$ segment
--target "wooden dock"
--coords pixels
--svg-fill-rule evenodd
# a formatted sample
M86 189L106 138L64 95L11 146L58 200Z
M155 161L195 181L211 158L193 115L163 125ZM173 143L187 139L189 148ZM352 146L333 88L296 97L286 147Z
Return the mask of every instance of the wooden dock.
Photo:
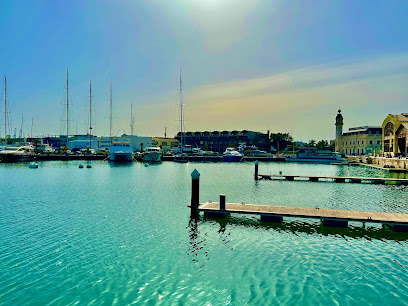
M208 202L199 205L197 211L204 212L205 216L210 217L226 217L224 216L231 213L244 214L260 215L262 221L282 222L284 217L318 219L322 220L324 225L346 227L351 221L377 223L384 224L392 226L395 230L408 231L408 214L398 213L377 212L367 211L343 210L320 208L297 207L266 205L251 204L225 203L225 209L220 209L220 202Z
M191 203L187 206L191 209L191 218L197 218L202 211L206 217L223 218L231 213L259 215L262 221L277 222L282 222L284 217L318 219L322 220L324 225L331 226L347 227L348 222L363 222L378 223L392 227L396 231L408 231L408 214L404 213L375 212L369 211L345 210L319 208L282 206L239 203L226 203L226 195L220 195L220 202L199 203L200 185L200 174L196 169L191 173L192 181ZM255 179L258 179L258 167L259 163L255 161ZM365 178L341 177L339 178L344 179L374 179L372 178ZM296 177L301 176L291 176L292 180ZM339 177L325 177L331 179ZM280 175L280 177L286 178L286 176ZM303 176L307 179L311 176ZM313 177L317 179L323 177Z
M305 181L306 180L315 182L322 181L333 181L339 183L346 183L344 182L353 183L365 183L384 184L387 182L403 185L408 185L408 179L386 178L362 177L351 177L329 176L322 176L300 175L288 175L278 174L280 175L272 174L259 174L258 176L260 179L273 180L271 179L292 181L297 180L301 180Z

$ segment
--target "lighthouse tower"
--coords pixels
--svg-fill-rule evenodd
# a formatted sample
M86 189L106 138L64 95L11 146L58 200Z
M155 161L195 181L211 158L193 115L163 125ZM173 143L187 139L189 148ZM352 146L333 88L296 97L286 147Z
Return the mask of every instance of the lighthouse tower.
M343 117L341 113L341 109L339 108L336 118L335 127L336 125L336 129L335 146L335 152L340 152L341 150L341 141L343 126Z

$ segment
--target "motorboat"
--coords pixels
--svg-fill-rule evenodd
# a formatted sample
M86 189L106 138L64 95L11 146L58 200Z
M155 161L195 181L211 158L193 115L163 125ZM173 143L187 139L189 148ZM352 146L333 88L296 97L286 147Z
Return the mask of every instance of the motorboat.
M110 154L109 152L110 161L115 162L132 162L133 160L133 149L130 143L130 139L117 138L113 138L110 147Z
M294 157L287 157L286 160L288 162L298 162L321 163L325 163L330 164L334 163L336 164L340 163L341 164L348 163L347 159L342 158L340 154L335 152L332 152L328 150L299 150Z
M19 147L6 147L1 151L0 152L0 158L2 162L6 163L21 162L34 161L35 157L34 151L34 147L32 146L21 146Z
M35 162L29 162L31 163L27 166L30 168L34 168L34 169L38 168L38 164L34 161Z
M243 157L243 155L234 148L227 148L225 152L224 151L222 160L225 162L238 162L242 161Z
M271 156L273 155L269 153L268 152L259 150L256 146L252 145L249 145L249 146L242 142L238 148L238 150L241 154L251 156L258 156L262 157Z
M156 162L161 162L162 154L160 147L147 147L144 153L143 157L143 161L147 163Z

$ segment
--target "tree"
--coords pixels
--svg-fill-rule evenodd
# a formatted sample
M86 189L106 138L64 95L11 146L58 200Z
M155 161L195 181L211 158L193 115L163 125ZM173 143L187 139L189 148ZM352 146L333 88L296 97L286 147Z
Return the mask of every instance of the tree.
M208 151L208 145L206 142L204 145L204 151Z
M315 147L316 143L316 141L312 139L312 140L309 141L308 146L313 147Z
M279 151L281 151L285 149L289 144L291 145L293 144L293 140L292 136L288 133L271 133L270 136L270 140L272 145Z
M320 140L316 145L317 148L321 150L326 149L329 145L327 140Z

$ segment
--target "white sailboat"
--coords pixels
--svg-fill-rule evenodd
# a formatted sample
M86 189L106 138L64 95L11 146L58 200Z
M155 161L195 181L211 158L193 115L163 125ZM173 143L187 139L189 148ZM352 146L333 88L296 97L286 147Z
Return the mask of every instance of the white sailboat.
M179 152L175 155L174 160L176 162L183 163L187 163L188 161L188 157L186 153L183 149L183 143L184 123L184 114L183 105L184 107L183 100L182 79L181 72L181 68L180 71L180 85L179 89L180 97L180 105L179 103L180 109L180 148Z

